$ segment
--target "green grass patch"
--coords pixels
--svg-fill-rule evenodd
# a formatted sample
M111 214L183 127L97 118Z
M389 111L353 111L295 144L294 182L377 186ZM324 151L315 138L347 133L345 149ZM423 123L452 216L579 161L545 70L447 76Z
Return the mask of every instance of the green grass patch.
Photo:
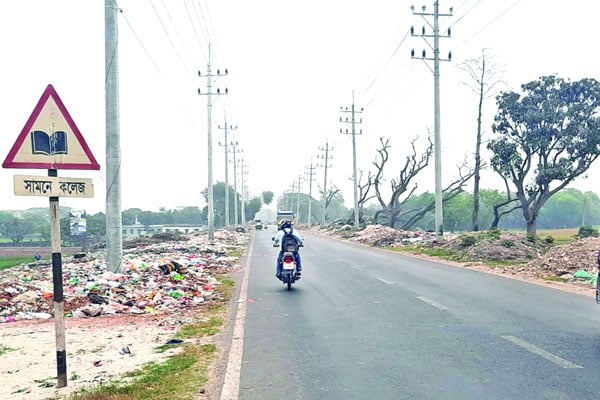
M33 262L33 258L30 256L14 256L10 257L0 257L0 270L8 269L9 268L26 263L28 263Z
M549 237L553 238L552 244L558 245L563 244L567 244L572 242L575 240L578 233L578 229L574 228L570 229L562 229L540 230L537 231L537 236L542 239Z
M161 363L149 363L140 370L127 375L122 381L109 384L90 391L84 390L69 396L69 400L189 400L195 398L199 389L208 383L208 369L216 354L216 347L213 343L204 345L186 345L184 351Z
M227 255L233 257L241 258L242 254L243 254L244 250L243 248L237 248L228 251Z
M5 354L11 351L15 351L16 349L4 346L5 345L0 345L0 356Z
M216 276L216 278L221 284L220 290L222 291L224 300L226 302L228 302L232 295L234 290L235 282L233 279L224 274L220 274Z
M426 245L407 245L409 246L390 247L389 249L393 251L425 255L439 258L451 261L461 261L462 259L460 254L450 250L438 247L429 247Z
M548 277L543 277L543 280L547 281L556 282L567 282L571 279L559 276L546 276Z
M220 332L220 328L221 328L223 324L223 319L216 317L212 317L207 320L201 321L183 326L176 334L175 337L183 339L188 338L203 337L208 336L212 336Z
M513 267L518 266L523 264L524 263L507 260L485 260L487 261L482 261L483 265L484 265L491 268L500 268Z

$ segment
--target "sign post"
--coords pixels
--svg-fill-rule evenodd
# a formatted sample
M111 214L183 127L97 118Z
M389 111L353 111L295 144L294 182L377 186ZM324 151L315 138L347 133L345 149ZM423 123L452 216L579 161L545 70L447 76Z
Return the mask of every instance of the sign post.
M14 176L14 195L31 196L49 196L51 227L51 242L54 310L56 345L57 373L57 387L67 387L67 371L62 262L59 211L59 197L93 197L93 185L91 179L71 178L59 178L57 169L100 170L99 166L81 134L52 85L48 85L2 165L5 168L36 168L48 170L48 177L24 176Z

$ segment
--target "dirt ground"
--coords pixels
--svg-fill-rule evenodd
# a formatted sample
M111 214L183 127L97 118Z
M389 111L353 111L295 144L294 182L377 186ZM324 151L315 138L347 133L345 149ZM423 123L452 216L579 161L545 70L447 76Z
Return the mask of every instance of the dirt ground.
M0 342L4 348L0 366L0 398L4 400L19 399L38 399L61 398L80 388L99 386L127 372L139 369L142 365L152 361L159 362L176 353L180 348L175 348L162 353L156 353L155 348L167 342L178 328L177 320L166 321L164 316L131 315L65 319L65 329L67 360L67 386L63 388L56 388L57 379L56 342L54 319L21 321L11 323L0 324Z

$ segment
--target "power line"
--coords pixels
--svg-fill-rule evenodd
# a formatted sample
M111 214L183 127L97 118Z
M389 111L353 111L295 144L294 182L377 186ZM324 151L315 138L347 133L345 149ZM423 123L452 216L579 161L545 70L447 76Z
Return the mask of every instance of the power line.
M163 0L160 0L161 3L174 31L178 38L180 43L181 43L183 48L187 54L191 62L193 62L194 58L189 51L185 43L182 39L177 28L177 26L174 22L166 6L165 5Z
M516 0L515 2L497 16L496 17L474 33L456 46L455 48L458 48L463 45L477 35L490 26L503 16L512 9L519 3L523 0Z
M206 55L204 52L204 44L201 42L200 37L196 29L196 26L193 21L187 4L185 1L184 4L190 25L191 25L194 32L195 37L198 44L201 52L204 59L206 59Z
M182 65L188 74L191 80L194 81L195 78L184 62L171 37L168 32L157 10L152 1L150 1L150 5L151 5L153 9L168 40L180 61L181 61Z

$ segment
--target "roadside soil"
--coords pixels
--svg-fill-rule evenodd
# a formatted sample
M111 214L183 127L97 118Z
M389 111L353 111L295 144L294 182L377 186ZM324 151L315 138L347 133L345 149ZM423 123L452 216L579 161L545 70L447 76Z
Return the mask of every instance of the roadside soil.
M64 398L69 394L79 389L97 387L137 369L150 362L160 362L177 353L181 348L174 348L162 353L157 353L155 349L169 340L179 327L178 319L163 316L141 315L120 315L89 318L75 318L65 320L65 330L67 358L67 387L57 388L56 332L54 319L40 320L26 320L0 324L0 342L4 353L0 357L0 398L5 400L14 399L45 399Z

